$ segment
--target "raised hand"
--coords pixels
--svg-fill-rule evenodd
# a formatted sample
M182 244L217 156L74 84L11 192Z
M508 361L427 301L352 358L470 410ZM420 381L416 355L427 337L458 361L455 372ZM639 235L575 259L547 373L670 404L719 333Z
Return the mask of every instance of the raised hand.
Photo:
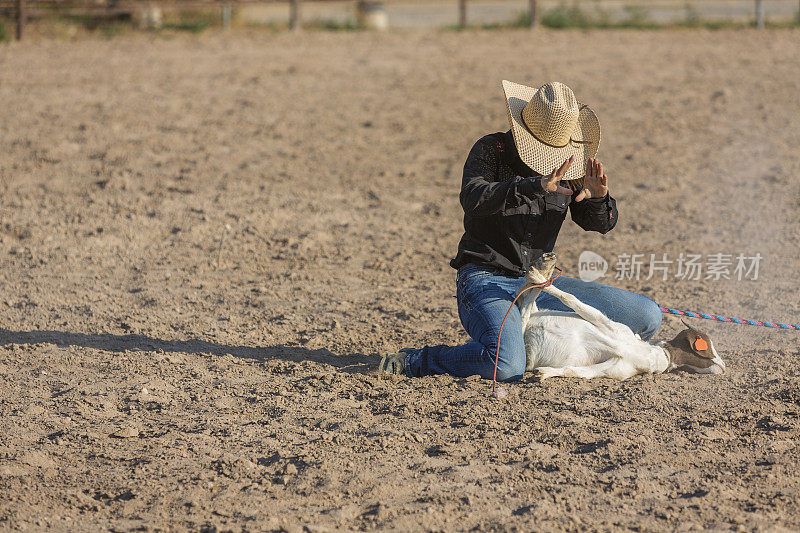
M579 202L587 198L603 198L608 192L608 177L604 174L602 164L597 158L591 158L587 160L586 173L584 180L584 187L579 194L575 197L575 201Z
M542 188L546 191L551 192L556 192L561 194L570 195L572 194L572 190L563 186L559 185L559 182L562 178L576 157L572 156L564 162L559 168L553 170L553 172L548 176L543 176L541 179Z

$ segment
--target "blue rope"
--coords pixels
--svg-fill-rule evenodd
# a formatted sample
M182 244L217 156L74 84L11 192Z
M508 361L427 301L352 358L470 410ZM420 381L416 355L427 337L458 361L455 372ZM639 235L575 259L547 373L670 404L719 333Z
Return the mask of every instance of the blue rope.
M703 313L696 313L689 311L668 308L660 306L662 313L682 316L686 316L694 318L700 318L725 322L732 322L737 324L761 326L772 328L791 330L796 330L800 331L800 325L795 325L780 323L765 322L718 315L714 315Z

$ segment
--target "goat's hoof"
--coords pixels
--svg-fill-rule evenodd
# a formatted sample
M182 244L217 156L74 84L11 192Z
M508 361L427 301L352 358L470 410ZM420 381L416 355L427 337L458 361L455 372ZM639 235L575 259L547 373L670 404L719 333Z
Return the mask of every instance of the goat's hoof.
M557 258L556 254L552 252L545 252L535 261L532 266L536 269L540 271L546 270L549 265L555 265Z
M555 374L550 371L542 369L534 369L532 378L533 377L534 381L542 381L549 378L553 377Z
M532 265L528 273L528 278L535 283L541 283L543 278L545 281L551 277L556 266L557 258L555 253L551 252L546 252L541 255Z

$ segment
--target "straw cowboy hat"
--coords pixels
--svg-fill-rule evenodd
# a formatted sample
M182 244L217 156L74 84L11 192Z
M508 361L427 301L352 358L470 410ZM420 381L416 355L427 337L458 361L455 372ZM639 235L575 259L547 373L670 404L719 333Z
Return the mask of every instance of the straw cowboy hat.
M568 158L574 155L575 160L564 176L565 181L584 178L587 160L596 155L600 140L600 125L595 113L587 106L576 101L573 91L561 82L550 82L537 89L503 80L509 121L514 140L520 157L525 164L539 174L548 175Z

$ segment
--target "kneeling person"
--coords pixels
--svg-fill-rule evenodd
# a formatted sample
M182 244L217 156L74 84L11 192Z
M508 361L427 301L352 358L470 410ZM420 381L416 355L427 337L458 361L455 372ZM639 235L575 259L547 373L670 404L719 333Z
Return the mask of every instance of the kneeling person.
M488 379L493 377L498 336L502 321L518 290L525 282L525 273L543 253L552 251L568 210L573 221L585 230L604 234L615 227L618 216L616 202L608 193L608 180L601 163L596 157L600 139L599 121L591 108L577 101L571 89L560 82L548 83L536 89L503 80L510 127L509 131L490 134L477 141L466 159L460 194L465 231L451 265L457 270L456 287L459 317L472 341L460 346L427 346L384 356L379 370L413 377L444 373L459 377L477 374ZM612 320L626 324L645 341L654 335L662 320L659 306L647 297L599 283L561 276L553 284L602 312ZM515 306L508 315L504 326L497 366L497 379L502 382L521 379L525 371L526 355L519 309ZM536 300L537 309L572 311L556 298L543 291Z

